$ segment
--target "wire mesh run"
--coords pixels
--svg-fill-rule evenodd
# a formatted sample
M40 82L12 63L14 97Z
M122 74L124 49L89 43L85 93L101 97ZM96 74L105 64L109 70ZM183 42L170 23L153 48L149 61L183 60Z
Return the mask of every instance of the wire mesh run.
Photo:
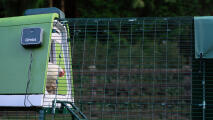
M72 62L74 82L75 102L90 120L110 120L112 119L119 120L128 119L126 120L171 119L177 120L182 119L191 119L191 90L192 70L193 46L193 18L189 17L183 18L144 18L108 19L68 19L71 36Z

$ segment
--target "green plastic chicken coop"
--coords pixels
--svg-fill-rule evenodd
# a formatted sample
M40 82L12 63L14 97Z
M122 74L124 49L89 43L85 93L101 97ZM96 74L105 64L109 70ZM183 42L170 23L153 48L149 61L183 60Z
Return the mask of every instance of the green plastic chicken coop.
M1 39L0 50L0 54L3 58L0 63L1 68L0 70L1 74L0 87L0 107L17 108L28 108L32 107L45 108L49 108L53 107L54 109L58 106L65 106L73 108L74 96L71 59L71 51L69 38L68 27L65 22L59 20L60 18L64 18L64 14L59 9L55 8L43 8L41 9L31 9L26 11L24 16L4 18L0 18L0 33ZM56 76L57 78L56 82L57 86L53 94L47 91L47 81L49 65L50 62L58 66L64 70L64 74L62 77ZM57 104L61 103L61 105Z

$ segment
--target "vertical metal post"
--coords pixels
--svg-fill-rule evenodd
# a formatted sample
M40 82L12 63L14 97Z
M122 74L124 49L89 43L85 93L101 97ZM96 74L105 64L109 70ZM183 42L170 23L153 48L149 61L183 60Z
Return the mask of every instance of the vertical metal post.
M42 108L39 112L39 120L45 120L45 110L43 109Z
M55 112L56 104L56 100L55 98L52 102L52 112L51 110L52 116L52 120L54 120L55 116ZM57 90L56 89L56 91L57 91Z
M88 67L90 72L92 73L91 77L92 85L93 85L92 92L92 100L96 95L96 90L95 86L96 82L96 78L95 74L96 70L96 65L94 64L95 65L91 65Z
M75 120L75 118L73 114L72 116L72 120Z
M203 62L203 71L202 78L204 79L202 79L203 93L203 104L202 102L203 106L203 120L205 120L205 116L206 102L205 97L206 97L205 93L206 89L205 91L206 88L205 81L206 83L205 78L205 62Z
M201 107L202 105L202 120L205 120L206 116L205 118L206 104L206 98L205 100L206 96L206 92L205 94L206 89L206 85L205 81L206 83L205 76L205 61L203 59L203 53L200 53L200 71L199 72L202 77L202 100L203 98L202 102Z

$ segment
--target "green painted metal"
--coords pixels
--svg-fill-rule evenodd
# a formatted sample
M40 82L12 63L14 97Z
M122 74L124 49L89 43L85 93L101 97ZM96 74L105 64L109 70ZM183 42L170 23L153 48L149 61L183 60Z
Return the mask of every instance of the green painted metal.
M192 69L193 67L192 76L192 119L201 119L199 120L212 119L213 117L212 112L213 108L212 103L213 105L212 99L212 95L213 89L212 91L213 84L212 80L213 64L212 66L213 60L213 38L212 33L213 21L213 17L211 16L203 16L199 17L194 17L194 35L195 43L194 50L195 50L194 54L195 58L193 58L193 64Z
M52 102L52 114L55 114L56 107L56 103L60 103L61 104L61 108L60 109L62 110L67 109L67 112L68 110L71 115L72 113L73 119L80 120L89 120L87 118L76 105L71 102L63 101L55 100L53 101ZM71 105L71 107L68 106Z
M209 58L207 59L213 58L213 40L212 40L213 38L212 34L213 20L213 16L202 16L200 17L194 17L195 39L195 56L196 58L200 58L200 53L204 54L203 55L203 58Z
M43 109L42 108L39 112L39 120L45 120L45 110Z
M0 42L1 40L0 49L0 53L1 57L0 62L1 69L0 70L1 75L0 84L1 89L0 94L26 94L26 90L28 78L28 70L30 63L30 55L32 51L32 57L31 80L29 86L28 94L39 94L44 93L46 74L47 65L48 61L50 45L52 26L53 26L52 21L59 16L56 14L42 14L40 15L35 15L16 17L4 18L0 19L0 37L1 35ZM44 30L43 43L41 47L37 48L24 48L20 43L21 33L23 28L27 28L28 27L39 27Z

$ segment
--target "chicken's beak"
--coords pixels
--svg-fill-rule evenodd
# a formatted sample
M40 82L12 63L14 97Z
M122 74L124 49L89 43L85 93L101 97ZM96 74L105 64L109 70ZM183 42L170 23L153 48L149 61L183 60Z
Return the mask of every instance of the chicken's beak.
M65 73L63 69L59 72L59 77L63 77Z

